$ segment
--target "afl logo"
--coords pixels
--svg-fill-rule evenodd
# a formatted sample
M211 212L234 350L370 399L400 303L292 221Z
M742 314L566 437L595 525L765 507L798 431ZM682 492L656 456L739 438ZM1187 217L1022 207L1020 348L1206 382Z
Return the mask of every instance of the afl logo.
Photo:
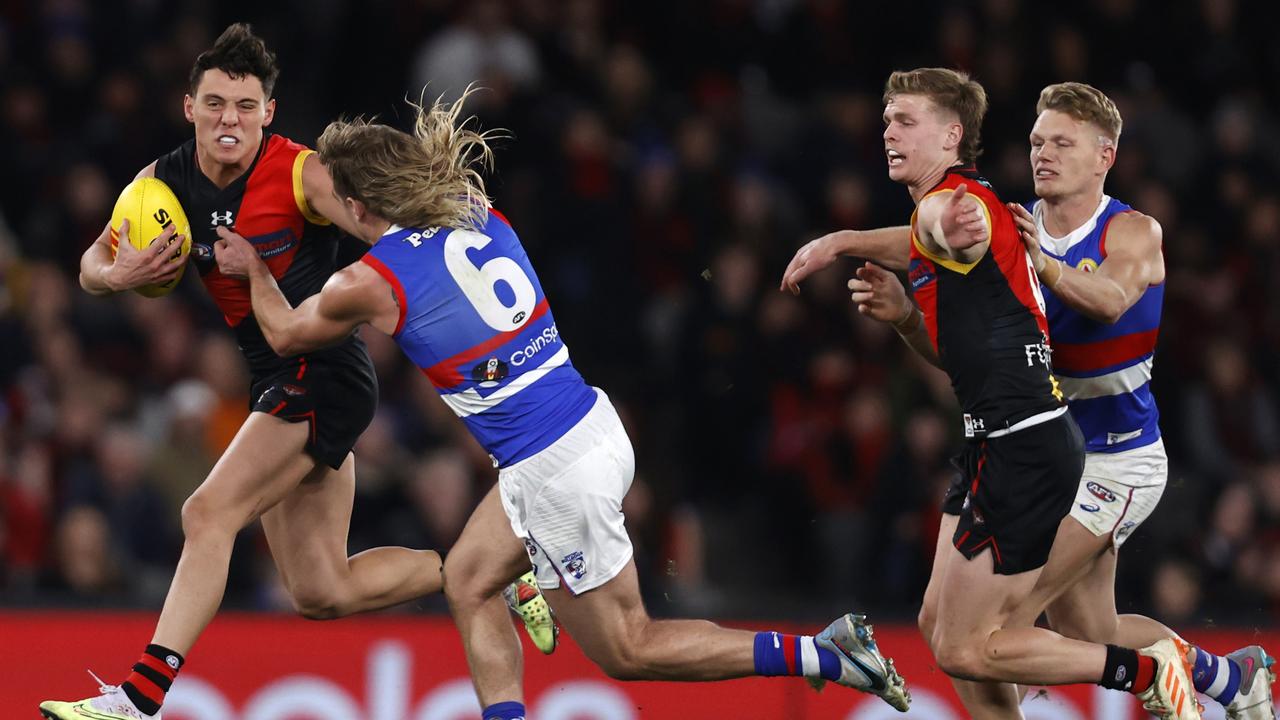
M1085 258L1080 260L1076 267L1083 272L1095 272L1098 268L1098 263L1090 258Z
M1113 492L1097 483L1091 481L1087 483L1086 487L1091 494L1102 501L1109 503L1117 501L1117 497Z
M525 319L526 315L525 311L518 311L513 318L512 323L518 325Z
M493 387L509 375L509 365L494 356L472 368L471 378L482 387Z
M208 245L200 243L194 243L191 248L191 254L195 256L197 260L208 260L212 259L213 255L211 247Z

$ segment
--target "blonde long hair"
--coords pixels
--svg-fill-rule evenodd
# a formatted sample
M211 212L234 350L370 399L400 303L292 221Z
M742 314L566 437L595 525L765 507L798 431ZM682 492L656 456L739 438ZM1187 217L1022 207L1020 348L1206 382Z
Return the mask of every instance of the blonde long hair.
M412 135L366 118L334 121L327 126L316 144L319 157L330 173L339 197L352 197L366 205L372 213L405 227L479 227L485 223L491 206L480 171L493 169L493 154L488 141L507 135L502 131L490 130L481 132L467 127L472 118L457 122L463 105L475 88L469 86L459 99L449 104L439 99L429 107L423 102L408 102L417 112Z

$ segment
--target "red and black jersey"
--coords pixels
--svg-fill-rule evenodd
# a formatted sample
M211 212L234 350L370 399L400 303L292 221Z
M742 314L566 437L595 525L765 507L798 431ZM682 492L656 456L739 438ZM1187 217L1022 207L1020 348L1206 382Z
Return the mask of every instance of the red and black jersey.
M947 371L965 416L965 436L978 437L1009 427L1027 418L1062 407L1064 402L1049 361L1048 328L1037 278L1010 212L984 178L972 167L955 167L925 196L952 191L961 184L984 207L991 230L990 247L977 262L967 263L935 254L919 240L914 213L911 226L912 243L908 277L942 367Z
M221 275L213 254L217 226L228 226L247 239L267 264L285 297L295 306L320 290L336 269L339 231L308 207L302 184L303 162L314 151L281 136L266 132L249 170L223 189L216 186L198 167L194 138L157 160L155 175L172 189L188 215L192 236L190 259L229 325L235 329L238 341L254 376L263 376L280 368L285 360L277 356L265 340L252 312L249 281ZM364 351L354 335L340 345L322 352L341 354Z

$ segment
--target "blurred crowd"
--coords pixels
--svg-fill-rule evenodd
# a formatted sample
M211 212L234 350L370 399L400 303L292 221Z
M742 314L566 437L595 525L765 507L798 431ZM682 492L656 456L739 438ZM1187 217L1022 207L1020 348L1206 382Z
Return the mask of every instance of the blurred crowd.
M889 328L858 317L843 288L854 260L812 278L797 297L777 290L780 273L799 244L832 230L905 224L912 206L905 190L885 177L880 92L890 70L937 64L971 70L991 97L980 167L1007 200L1032 198L1027 139L1040 87L1066 79L1092 82L1117 100L1126 123L1107 189L1163 224L1169 286L1154 378L1172 474L1161 506L1121 553L1119 606L1149 612L1167 623L1264 624L1280 615L1280 295L1273 279L1280 275L1280 46L1271 41L1265 0L1021 2L1017 0L864 4L831 0L709 0L663 3L592 0L297 0L279 3L22 0L0 4L0 421L0 605L159 606L180 547L179 508L235 433L247 410L247 373L233 340L194 275L168 298L90 297L77 286L78 258L109 217L116 193L142 167L192 134L180 111L189 64L231 21L250 20L281 58L275 130L309 145L330 118L365 113L404 123L407 97L455 96L471 80L488 88L468 104L482 126L507 128L488 187L527 245L579 370L619 405L637 450L638 475L626 508L652 612L813 618L857 607L907 621L915 616L931 564L941 494L962 438L948 380L912 355ZM381 381L380 412L357 446L358 491L350 538L353 551L385 543L447 549L495 475L485 456L387 337L365 332ZM237 543L226 604L243 608L287 608L260 531L249 527Z

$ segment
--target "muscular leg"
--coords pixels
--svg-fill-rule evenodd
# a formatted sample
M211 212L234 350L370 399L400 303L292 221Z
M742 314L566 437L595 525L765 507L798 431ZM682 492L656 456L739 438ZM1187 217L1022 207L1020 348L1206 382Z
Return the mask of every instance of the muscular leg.
M319 464L305 480L262 516L262 523L275 563L299 613L311 619L330 619L391 606L439 591L442 587L442 559L436 551L380 546L348 558L347 543L355 489L354 454L349 454L339 470Z
M979 682L952 677L951 682L963 706L974 720L1021 718L1022 714L1019 707L1021 695L1016 686L1005 683ZM918 619L918 626L930 649L936 655L935 641L939 597L950 558L961 557L952 548L952 540L959 517L943 513L940 523L932 570Z
M545 593L559 620L587 655L611 677L624 680L713 681L754 675L754 632L724 628L703 620L654 620L648 616L641 599L634 562L629 562L619 575L595 589L575 597L562 587Z
M503 588L529 569L529 558L522 542L514 534L504 511L495 485L477 507L446 559L444 571L444 587L454 620L462 638L476 692L482 707L508 701L523 702L521 647L505 603L499 595Z
M1138 615L1117 615L1114 594L1117 552L1108 535L1097 536L1073 518L1068 517L1063 520L1048 562L1039 582L1026 603L1014 615L1031 625L1042 609L1046 612L1050 627L1065 636L1096 643L1109 643L1131 648L1143 648L1168 637L1177 637L1173 631L1153 619Z
M237 532L287 495L314 467L315 461L303 452L309 429L305 423L293 424L266 414L256 412L251 414L206 479L182 507L182 524L186 540L152 642L185 655L218 610L224 594L232 545Z
M978 680L994 680L1024 684L1056 684L1094 683L1101 677L1106 658L1106 646L1069 639L1049 630L1031 627L1005 627L1012 613L1030 594L1040 573L1038 569L1007 577L994 573L988 551L968 560L953 549L940 597L935 654L942 669L952 676Z

